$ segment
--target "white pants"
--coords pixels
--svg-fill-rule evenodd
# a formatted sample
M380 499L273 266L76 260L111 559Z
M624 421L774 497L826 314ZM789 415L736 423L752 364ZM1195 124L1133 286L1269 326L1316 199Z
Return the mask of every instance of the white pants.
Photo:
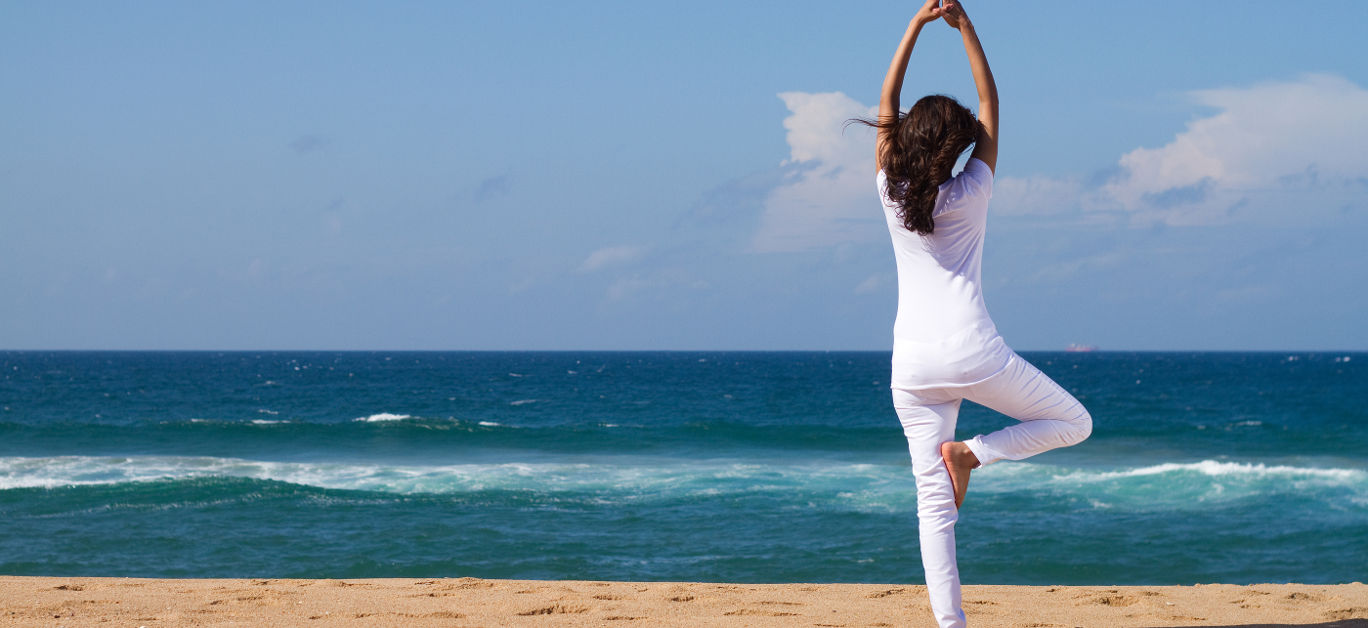
M956 557L954 526L958 518L951 481L940 452L940 444L954 440L956 422L962 399L968 399L1022 422L965 441L983 466L1001 459L1019 460L1055 448L1076 444L1091 434L1091 416L1071 394L1014 352L1001 372L973 385L940 388L892 391L895 408L908 441L916 483L920 546L932 610L941 628L965 627Z

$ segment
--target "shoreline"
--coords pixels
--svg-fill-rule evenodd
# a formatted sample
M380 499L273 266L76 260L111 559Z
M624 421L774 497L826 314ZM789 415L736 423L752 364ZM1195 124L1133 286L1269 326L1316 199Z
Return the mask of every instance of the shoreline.
M923 585L864 584L766 584L501 580L470 578L248 579L193 579L94 577L0 576L0 625L120 626L293 625L362 626L387 625L422 626L875 626L934 625ZM1264 626L1309 625L1338 628L1368 628L1368 585L1356 583L1335 585L1282 584L1163 586L1059 586L965 585L962 604L971 625L984 627L1161 626Z

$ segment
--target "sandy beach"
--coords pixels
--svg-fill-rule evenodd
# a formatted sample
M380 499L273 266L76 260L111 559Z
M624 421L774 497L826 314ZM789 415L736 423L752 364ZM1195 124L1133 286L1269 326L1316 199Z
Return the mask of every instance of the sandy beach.
M931 626L924 586L853 584L756 584L445 579L169 579L2 576L0 584L0 626L278 626L295 625L360 626ZM1281 584L1113 587L965 586L965 608L972 625L985 627L1276 626L1368 627L1368 584L1336 585Z

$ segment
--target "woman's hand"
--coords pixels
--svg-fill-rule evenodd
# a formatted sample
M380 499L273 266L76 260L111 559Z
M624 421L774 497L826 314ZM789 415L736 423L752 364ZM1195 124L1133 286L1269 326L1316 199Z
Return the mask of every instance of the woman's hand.
M964 11L962 4L957 0L947 0L945 5L941 9L941 13L947 25L957 30L963 25L969 24L969 20Z
M944 10L940 5L941 0L927 0L914 17L913 21L916 25L921 26L939 19L943 16Z

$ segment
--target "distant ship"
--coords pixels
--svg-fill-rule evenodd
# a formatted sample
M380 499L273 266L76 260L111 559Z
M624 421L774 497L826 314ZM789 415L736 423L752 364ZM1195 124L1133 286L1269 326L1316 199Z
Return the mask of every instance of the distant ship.
M1066 352L1076 352L1080 353L1093 352L1098 350L1098 347L1091 345L1087 345L1074 343L1070 343L1065 349Z

